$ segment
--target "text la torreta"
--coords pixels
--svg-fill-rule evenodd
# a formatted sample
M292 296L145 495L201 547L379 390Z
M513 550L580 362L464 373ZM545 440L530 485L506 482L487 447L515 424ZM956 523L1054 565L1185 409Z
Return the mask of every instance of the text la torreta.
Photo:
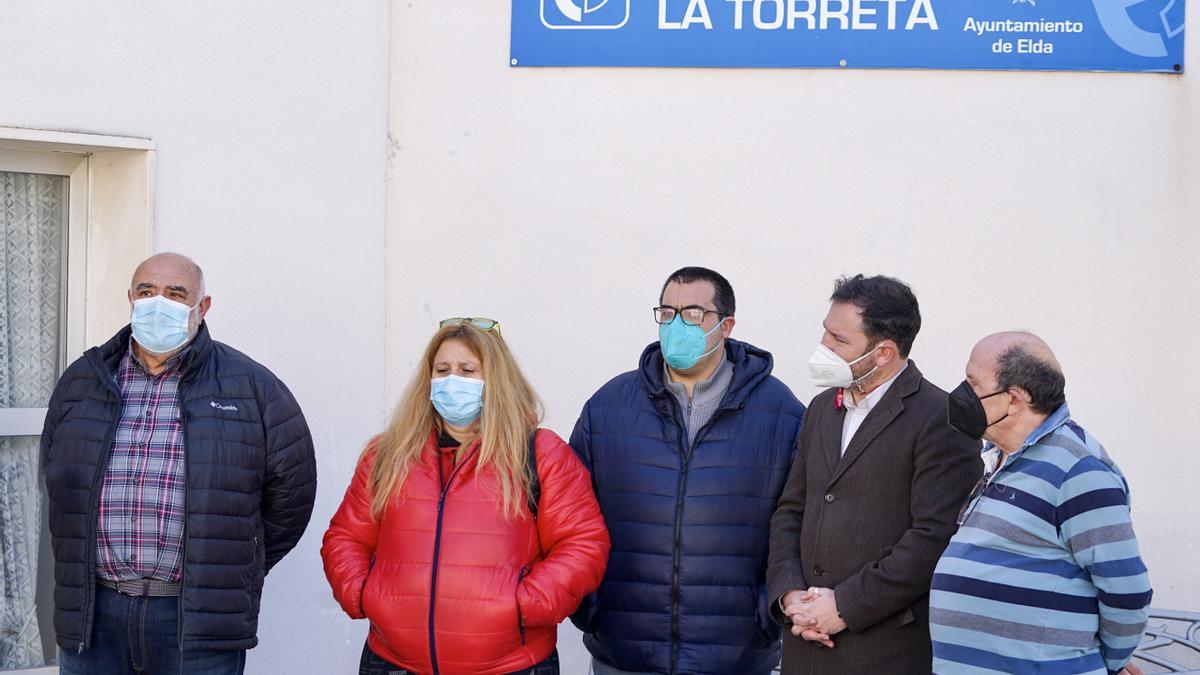
M658 26L659 30L687 30L694 26L707 30L713 30L711 5L718 8L732 19L733 30L742 30L749 24L759 30L795 29L799 27L808 30L912 30L922 27L935 31L939 28L931 0L860 0L856 2L841 0L659 0Z

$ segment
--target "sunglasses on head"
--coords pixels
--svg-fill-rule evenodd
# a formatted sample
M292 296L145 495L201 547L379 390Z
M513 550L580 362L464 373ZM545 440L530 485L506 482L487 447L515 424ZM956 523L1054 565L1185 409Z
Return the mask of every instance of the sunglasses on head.
M500 322L496 320L487 318L465 317L454 317L441 320L439 323L439 330L451 326L463 324L470 324L485 332L492 331L500 332Z

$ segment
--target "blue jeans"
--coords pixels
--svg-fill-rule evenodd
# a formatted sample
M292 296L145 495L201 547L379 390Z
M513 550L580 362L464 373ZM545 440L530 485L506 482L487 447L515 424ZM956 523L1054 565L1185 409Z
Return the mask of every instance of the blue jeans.
M588 675L658 675L655 673L650 673L631 671L624 671L608 665L592 657ZM761 675L771 675L776 671L772 670Z
M392 664L375 653L370 649L368 644L364 644L363 652L360 661L359 675L415 675L409 671ZM554 649L549 657L529 668L514 672L508 675L560 675L558 651Z
M182 675L242 675L245 664L245 650L230 651L204 650L180 652L178 639L179 599L175 597L153 598L127 596L97 584L94 623L87 650L82 653L59 649L60 675Z

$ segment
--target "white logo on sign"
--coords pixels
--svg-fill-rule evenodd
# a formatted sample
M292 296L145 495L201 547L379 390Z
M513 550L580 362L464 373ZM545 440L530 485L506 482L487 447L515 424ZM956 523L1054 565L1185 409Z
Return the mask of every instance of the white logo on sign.
M546 28L557 30L610 30L622 28L629 19L631 0L552 0L547 8L548 0L541 0L541 21Z
M1166 43L1161 33L1145 30L1134 22L1128 11L1133 7L1144 3L1149 0L1092 0L1101 26L1117 46L1135 55L1154 58L1167 56L1168 52ZM1176 12L1176 0L1157 0L1162 6L1159 15L1167 36L1173 38L1183 31L1182 16L1183 11L1182 2Z

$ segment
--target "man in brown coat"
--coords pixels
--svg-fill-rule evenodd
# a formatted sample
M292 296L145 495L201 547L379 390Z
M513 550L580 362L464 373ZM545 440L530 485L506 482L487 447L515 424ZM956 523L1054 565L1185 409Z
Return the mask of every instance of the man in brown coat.
M926 381L908 355L921 324L918 302L907 284L888 277L855 276L837 281L820 346L809 363L815 385L831 388L812 399L801 434L797 457L771 523L768 593L776 620L792 628L783 635L783 674L931 673L932 659L928 624L928 594L933 570L956 526L956 514L982 471L979 444L947 425L947 393Z

